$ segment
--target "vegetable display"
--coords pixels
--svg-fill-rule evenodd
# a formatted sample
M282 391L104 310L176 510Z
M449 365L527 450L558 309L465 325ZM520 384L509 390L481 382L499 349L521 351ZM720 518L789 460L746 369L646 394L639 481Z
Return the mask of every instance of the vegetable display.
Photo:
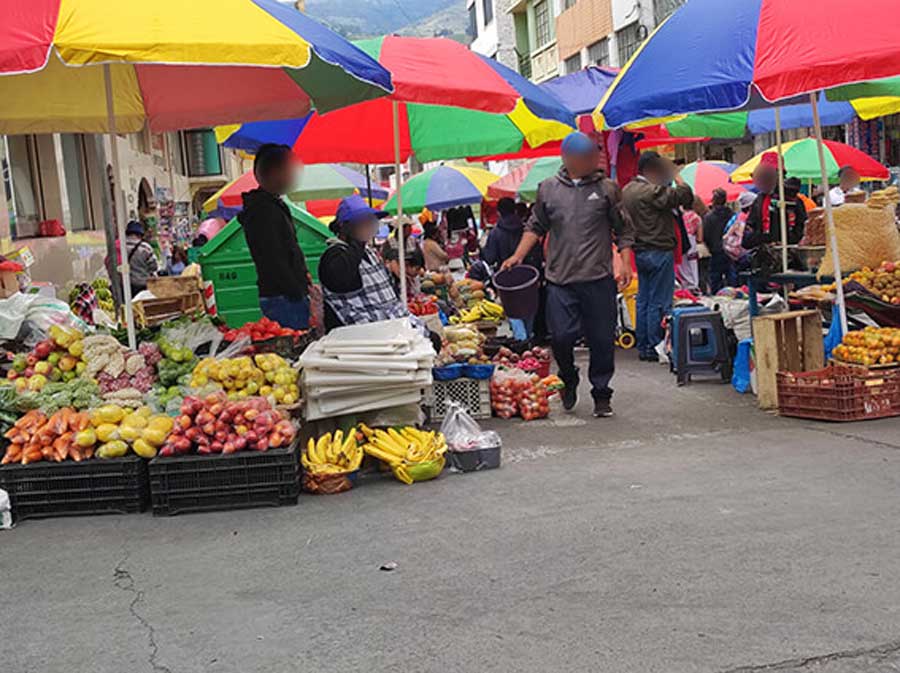
M356 430L350 431L345 436L342 430L338 430L333 433L325 433L317 439L309 438L307 446L301 455L301 463L306 470L315 474L337 474L350 472L358 470L364 454L358 443Z
M258 354L252 357L244 356L219 360L212 358L205 358L199 362L193 372L190 383L191 387L200 388L212 384L220 386L232 400L258 395L267 397L271 395L278 404L293 405L299 398L298 374L286 360L277 354Z
M75 436L76 443L82 447L97 446L96 456L100 458L124 457L130 447L137 456L153 459L173 428L174 422L172 418L163 414L154 414L149 406L142 406L133 412L118 405L104 405L90 412L91 427L84 429Z
M484 336L473 326L459 326L445 327L441 351L437 361L438 367L454 363L483 364L490 362L483 351Z
M160 357L159 350L154 344L141 344L138 351L132 351L123 346L112 336L100 334L84 338L84 355L86 363L85 376L96 379L105 400L134 407L142 406L144 396L151 388L156 378L154 365Z
M885 261L875 270L866 267L851 274L848 279L857 282L884 302L894 305L900 305L900 262Z
M549 403L547 390L538 376L516 369L501 369L497 370L491 380L491 404L494 411L499 417L507 419L519 414L525 421L543 418L549 415Z
M834 348L832 355L835 359L846 362L868 366L877 365L888 365L900 363L900 328L883 328L867 327L862 330L848 332L844 337L841 344Z
M27 464L44 460L60 462L69 458L77 462L93 456L93 447L82 447L75 441L76 434L90 426L90 415L85 412L78 412L70 408L63 408L49 417L39 410L30 411L20 418L4 436L11 442L0 463L5 464L17 462Z
M262 341L281 336L300 336L306 333L305 331L290 329L292 328L283 327L277 322L265 317L257 321L244 324L239 328L227 329L223 331L224 338L228 341L235 341L243 337L249 338L253 341Z
M13 357L12 366L7 372L7 378L13 381L17 391L39 391L49 382L70 382L86 370L84 335L76 330L54 325L49 328L49 337L37 343L28 354L18 354Z
M290 445L296 434L294 426L264 398L256 397L231 401L223 391L202 398L191 396L185 397L180 409L181 413L175 420L174 428L159 452L159 456L172 456L195 452L202 455L221 453L228 454L243 450L263 451Z
M373 429L361 424L359 429L367 442L363 447L365 453L378 459L390 466L395 477L403 483L410 484L416 481L436 477L444 467L444 455L447 449L446 440L442 434L434 431L426 432L410 426L397 428L381 429Z
M504 317L504 311L501 305L483 298L469 308L461 309L458 316L454 316L450 318L451 323L470 323L484 320L494 322L500 322Z
M420 295L413 298L408 301L408 307L411 314L418 316L436 315L439 311L436 297L432 295Z

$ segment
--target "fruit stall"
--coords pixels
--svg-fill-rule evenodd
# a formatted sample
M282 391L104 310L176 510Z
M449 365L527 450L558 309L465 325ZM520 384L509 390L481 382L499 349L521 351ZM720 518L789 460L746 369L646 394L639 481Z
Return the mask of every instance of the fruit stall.
M253 506L297 504L300 491L316 494L340 493L356 485L360 475L391 475L406 485L438 477L449 460L462 472L499 466L499 439L493 433L467 432L453 445L439 429L423 424L422 401L436 403L431 384L436 361L432 343L405 319L340 329L317 341L311 332L291 330L265 318L234 328L200 312L139 331L137 349L129 350L124 330L86 327L71 315L42 331L27 330L28 338L2 341L0 399L0 488L8 492L14 520L55 516L152 511L156 516ZM441 362L477 370L484 417L491 414L490 379L496 367L505 366L537 378L544 353L496 354L495 363L482 350L486 337L471 323L448 326L442 342ZM475 420L450 397L440 399L449 427L457 427L460 415L471 425ZM403 420L390 413L411 408L416 412ZM491 452L490 460L479 459L483 451Z

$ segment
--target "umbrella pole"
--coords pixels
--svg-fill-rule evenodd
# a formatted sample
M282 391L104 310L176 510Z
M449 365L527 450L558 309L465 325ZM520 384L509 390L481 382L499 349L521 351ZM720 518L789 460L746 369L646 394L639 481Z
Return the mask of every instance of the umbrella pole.
M774 110L776 130L776 139L778 159L778 177L779 207L780 225L782 249L782 273L788 272L788 245L787 226L786 209L784 187L784 162L782 150L782 132L780 111L780 107L775 106Z
M373 203L372 188L371 181L370 168L369 163L365 164L366 179L367 193L369 206L373 208Z
M842 334L847 334L847 320L837 238L833 215L833 211L828 192L828 178L825 160L825 156L820 117L817 102L817 93L810 93L810 101L812 109L822 183L824 187L823 202L825 211L831 249L833 258L834 276L836 285L837 305Z
M114 191L113 195L116 226L119 243L119 255L121 259L120 274L122 279L125 317L129 346L133 350L137 349L130 279L130 267L127 254L126 239L124 192L120 183L121 178L113 93L111 76L109 64L103 64L108 127L110 138Z
M781 239L782 273L786 273L788 269L788 246L786 208L784 192L784 164L782 144L782 133L780 111L780 107L776 106L774 110L776 129L776 139L778 159L778 180L779 202L779 212ZM782 285L782 291L785 302L788 303L788 289L786 285Z
M406 296L407 286L404 244L405 242L402 221L403 210L402 205L402 180L400 154L399 103L394 99L392 107L393 136L395 167L397 208L397 227L395 231L397 236L400 279L400 300L403 306L407 306Z

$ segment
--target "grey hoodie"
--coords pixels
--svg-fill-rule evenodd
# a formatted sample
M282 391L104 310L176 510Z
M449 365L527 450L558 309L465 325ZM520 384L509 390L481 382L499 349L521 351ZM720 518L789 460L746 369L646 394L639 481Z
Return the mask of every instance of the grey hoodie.
M613 274L612 242L622 249L631 247L634 240L633 226L620 210L621 191L613 181L605 179L600 171L579 180L576 186L564 166L557 175L540 183L531 217L526 226L527 230L540 236L548 235L547 254L545 270L548 281L560 285L597 280Z

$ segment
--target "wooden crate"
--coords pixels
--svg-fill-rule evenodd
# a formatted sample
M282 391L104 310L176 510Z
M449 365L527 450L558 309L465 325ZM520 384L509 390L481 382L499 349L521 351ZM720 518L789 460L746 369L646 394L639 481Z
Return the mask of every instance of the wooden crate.
M204 303L202 294L197 292L169 298L163 298L134 302L133 307L136 323L144 327L151 327L161 324L166 321L204 310Z
M758 404L761 409L775 409L778 405L777 372L782 371L797 373L822 369L825 365L823 336L821 318L818 310L799 311L760 316L753 320L753 333L758 389Z
M159 277L148 278L147 283L147 288L158 299L173 298L191 294L201 291L201 282L199 276L163 276Z

